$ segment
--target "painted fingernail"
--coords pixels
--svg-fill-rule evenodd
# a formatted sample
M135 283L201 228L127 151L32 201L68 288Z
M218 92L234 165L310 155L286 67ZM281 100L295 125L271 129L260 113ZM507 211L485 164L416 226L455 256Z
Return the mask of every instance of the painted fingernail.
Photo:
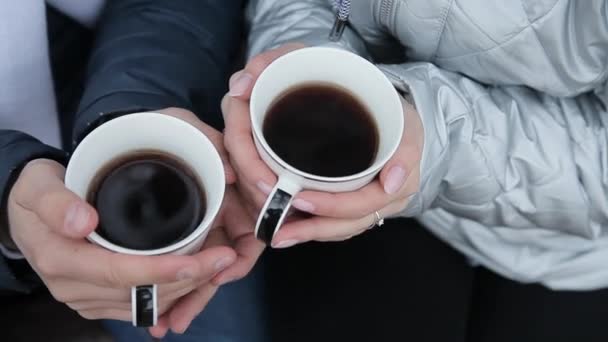
M177 280L180 281L194 279L195 277L195 272L193 269L189 268L187 268L180 270L177 274Z
M273 188L268 184L263 181L259 181L257 184L258 189L264 193L265 195L269 195L272 191Z
M390 169L384 184L384 189L387 194L394 194L398 192L404 184L406 180L406 170L399 166L395 166Z
M230 257L224 257L217 261L214 266L216 271L218 272L224 270L234 262L234 258Z
M302 199L295 199L293 202L293 207L294 207L299 210L304 212L313 213L315 209L314 205L311 203Z
M240 96L244 94L251 86L253 82L253 77L249 74L247 73L243 73L237 77L234 81L230 88L229 95L233 97Z
M68 232L75 235L79 235L84 234L87 230L87 226L89 222L90 218L90 212L84 204L79 202L72 204L68 209L64 221L64 229Z
M299 243L298 242L297 240L285 240L275 244L274 242L272 245L273 248L282 249L291 247Z

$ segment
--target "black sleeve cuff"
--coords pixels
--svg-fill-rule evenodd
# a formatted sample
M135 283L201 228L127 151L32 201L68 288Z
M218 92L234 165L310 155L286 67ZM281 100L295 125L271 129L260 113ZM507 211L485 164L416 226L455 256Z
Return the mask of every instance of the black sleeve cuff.
M147 93L122 92L112 94L101 98L90 105L80 110L78 114L74 127L74 134L72 144L74 149L82 139L97 127L102 124L118 117L128 114L162 109L170 107L179 107L187 109L182 103L178 103L173 99L163 95Z

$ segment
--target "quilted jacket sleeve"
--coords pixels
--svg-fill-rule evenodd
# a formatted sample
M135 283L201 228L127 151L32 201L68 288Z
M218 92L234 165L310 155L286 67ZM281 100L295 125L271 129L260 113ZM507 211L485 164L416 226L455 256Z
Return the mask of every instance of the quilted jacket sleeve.
M382 66L396 84L411 92L424 126L425 142L421 171L422 179L421 190L407 214L416 215L429 208L440 207L460 217L469 218L487 226L504 226L523 229L532 227L558 230L588 238L597 238L608 222L608 114L602 103L594 93L588 93L572 98L558 98L523 87L487 87L455 73L447 72L426 63Z
M335 16L329 0L302 0L298 1L286 0L251 0L248 5L247 16L250 27L248 54L251 57L270 49L278 47L286 43L295 42L303 43L309 46L329 45L334 43L330 42L328 37L334 22ZM340 42L336 43L341 47L363 56L368 55L364 42L356 31L347 26Z
M563 231L576 235L591 238L599 236L608 223L608 133L606 129L608 113L596 94L587 92L571 98L560 98L524 87L484 85L464 76L438 68L428 63L407 63L380 66L396 86L411 93L424 125L425 144L421 170L421 189L403 215L415 216L431 208L440 207L460 217L469 218L487 226L504 226L517 229L538 228ZM300 41L313 45L324 44L334 18L328 0L293 1L283 0L259 0L251 3L249 16L251 24L250 53L254 54L287 42ZM365 48L357 32L350 29L341 43L354 52L365 53Z

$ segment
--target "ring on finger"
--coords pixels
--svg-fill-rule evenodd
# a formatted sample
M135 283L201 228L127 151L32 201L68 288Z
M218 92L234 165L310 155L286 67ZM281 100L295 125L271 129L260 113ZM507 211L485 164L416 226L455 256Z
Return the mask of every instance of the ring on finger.
M380 215L378 211L376 211L372 214L374 222L367 228L368 230L373 228L377 226L379 227L383 225L384 223L384 218Z

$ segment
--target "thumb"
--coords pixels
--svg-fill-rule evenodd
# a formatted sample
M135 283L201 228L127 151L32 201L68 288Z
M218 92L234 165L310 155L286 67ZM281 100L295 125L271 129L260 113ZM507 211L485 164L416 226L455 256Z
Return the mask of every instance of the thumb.
M390 195L398 193L404 186L408 177L415 168L419 167L423 142L423 129L418 115L413 106L403 99L402 99L405 121L408 123L405 128L399 147L393 156L384 167L380 174L380 182L385 192Z
M380 182L384 190L387 194L392 195L398 193L404 185L407 179L409 172L405 162L398 160L390 160L382 171L380 175Z
M166 108L159 111L160 113L178 118L192 125L204 134L212 143L220 156L224 169L227 184L232 184L236 182L236 173L230 163L229 160L228 154L224 146L223 139L223 134L211 126L208 125L199 119L195 114L188 110L179 108L171 107L173 108Z
M65 171L64 167L54 161L46 160L35 160L26 166L19 178L16 190L16 200L19 205L35 213L42 222L55 232L70 238L82 238L88 235L96 228L98 221L97 213L93 207L65 187L63 180Z
M289 43L280 47L261 53L250 60L245 67L245 69L235 73L229 80L229 91L228 95L243 100L248 100L250 97L255 83L263 71L274 61L280 57L290 52L306 47L304 44L298 43Z

